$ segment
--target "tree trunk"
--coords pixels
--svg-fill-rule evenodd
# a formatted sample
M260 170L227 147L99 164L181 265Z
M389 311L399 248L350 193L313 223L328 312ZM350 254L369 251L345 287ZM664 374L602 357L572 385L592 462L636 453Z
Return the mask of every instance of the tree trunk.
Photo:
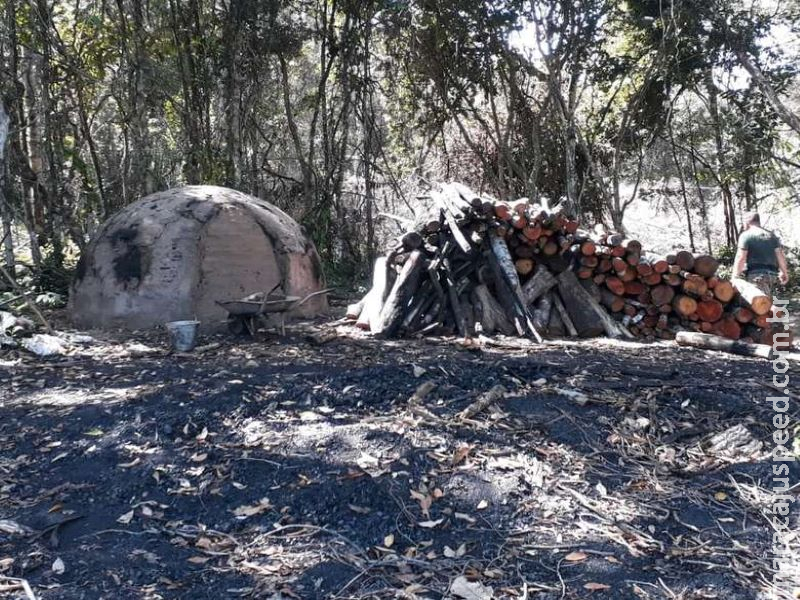
M690 346L704 349L720 351L748 356L753 356L767 358L771 358L772 354L772 347L768 345L758 344L750 344L738 341L728 339L718 336L709 334L689 332L677 332L675 339L677 344L683 346Z
M5 195L6 155L5 151L9 130L10 119L6 111L2 98L0 98L0 217L2 220L2 241L4 262L7 270L13 279L15 270L14 245L12 234L12 225L13 215Z
M723 201L726 231L726 243L733 248L737 242L738 234L735 218L735 208L732 194L728 180L722 125L718 104L718 90L713 80L713 76L709 70L706 75L706 86L708 93L709 110L712 121L714 133L716 152L717 168L719 176L719 183Z
M780 99L772 86L767 80L758 66L753 62L745 51L741 50L735 50L736 55L742 65L748 72L767 99L781 120L788 125L798 134L800 134L800 118L786 107Z

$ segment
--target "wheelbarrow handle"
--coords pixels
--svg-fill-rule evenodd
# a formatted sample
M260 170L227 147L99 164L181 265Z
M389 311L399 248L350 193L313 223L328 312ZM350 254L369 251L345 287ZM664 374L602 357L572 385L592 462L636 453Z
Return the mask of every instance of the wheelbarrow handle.
M294 304L292 308L296 308L302 305L307 301L312 298L319 295L326 294L334 290L334 288L328 288L323 290L317 291L309 294L304 297L295 304Z

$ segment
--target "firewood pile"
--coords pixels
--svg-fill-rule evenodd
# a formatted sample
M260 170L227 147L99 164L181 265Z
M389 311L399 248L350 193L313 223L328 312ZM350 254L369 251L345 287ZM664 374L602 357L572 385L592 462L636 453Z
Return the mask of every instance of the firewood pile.
M387 338L429 334L488 335L496 333L521 336L541 341L543 337L590 337L599 336L673 339L678 331L710 333L730 339L769 344L771 299L750 283L738 280L734 282L716 276L719 263L714 257L682 251L663 257L646 252L639 241L596 227L589 232L566 213L522 199L511 203L489 200L454 182L430 191L430 209L375 263L371 289L359 302L348 307L347 315L358 327Z

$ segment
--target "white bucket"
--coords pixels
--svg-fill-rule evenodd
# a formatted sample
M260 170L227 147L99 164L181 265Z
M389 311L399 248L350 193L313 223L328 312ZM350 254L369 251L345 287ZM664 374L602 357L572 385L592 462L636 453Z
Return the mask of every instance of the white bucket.
M197 341L197 333L200 322L195 320L185 320L181 321L175 321L166 323L166 327L170 334L173 348L178 351L183 352L188 352L194 349Z

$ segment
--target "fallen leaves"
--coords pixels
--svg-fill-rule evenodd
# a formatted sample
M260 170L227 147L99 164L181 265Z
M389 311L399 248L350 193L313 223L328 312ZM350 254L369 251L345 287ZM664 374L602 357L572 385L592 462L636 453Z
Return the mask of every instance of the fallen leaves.
M590 582L583 585L584 589L591 591L602 591L611 589L611 586L606 584L594 582Z
M364 507L359 506L352 504L348 504L348 508L352 511L358 514L366 515L371 513L371 509Z
M380 460L376 457L362 451L356 461L357 466L363 471L368 474L373 478L379 477L388 472L388 469L381 467Z
M58 575L64 574L66 569L64 561L60 558L56 558L54 562L52 563L51 568L52 572Z
M421 527L430 529L434 528L443 523L445 519L441 518L436 520L430 520L418 522L417 525Z
M15 521L4 519L0 519L0 532L10 535L17 535L22 536L29 535L33 531L28 527L20 524Z
M470 524L476 524L476 519L465 513L456 512L452 515L456 519L464 521Z
M116 522L125 525L130 524L134 516L134 510L130 510L122 515L116 519Z
M452 466L456 466L465 460L470 453L473 447L465 445L458 448L454 451L451 463Z
M579 551L575 551L577 552L572 552L568 554L563 559L568 562L579 562L587 560L587 554Z
M252 505L247 505L239 506L231 512L237 517L242 519L257 515L272 509L273 507L269 499L265 497L261 499L256 503Z
M451 583L450 592L454 597L464 600L491 600L494 596L493 588L484 585L477 581L472 582L463 576L459 576Z
M419 502L420 508L424 516L429 517L429 510L433 502L433 496L428 494L422 493L415 490L411 490L410 493L412 497Z
M454 550L448 546L444 546L443 555L447 558L459 558L465 555L466 551L466 544L462 543L458 548Z

